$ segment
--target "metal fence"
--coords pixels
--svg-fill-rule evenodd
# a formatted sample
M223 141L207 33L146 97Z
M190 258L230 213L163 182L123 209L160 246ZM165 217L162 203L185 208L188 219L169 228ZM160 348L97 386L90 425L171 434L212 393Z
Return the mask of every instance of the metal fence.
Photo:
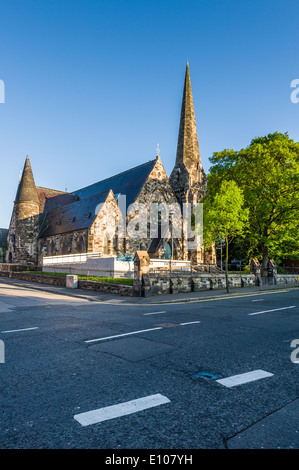
M258 287L262 290L269 290L277 288L285 288L285 289L293 287L299 287L299 276L290 274L279 274L276 276L260 276L258 279Z

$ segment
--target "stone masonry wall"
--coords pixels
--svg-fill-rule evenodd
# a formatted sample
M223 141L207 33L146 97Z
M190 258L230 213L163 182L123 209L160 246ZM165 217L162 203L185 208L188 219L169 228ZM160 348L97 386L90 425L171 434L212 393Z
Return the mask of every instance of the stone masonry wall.
M64 254L65 255L70 254L83 253L87 251L88 241L88 230L86 229L71 232L52 236L39 239L38 244L38 249L40 265L43 256L52 256Z
M17 202L14 206L13 213L11 219L8 236L8 243L6 257L7 262L36 265L37 263L37 238L39 227L39 206L37 203L25 202Z
M64 278L46 276L36 275L30 273L10 272L0 272L0 276L3 277L7 277L20 280L39 283L43 284L47 284L61 287L65 287L66 282Z
M225 289L226 285L225 274L205 274L183 273L161 274L148 272L150 274L143 274L141 283L139 281L139 292L137 289L135 294L146 297L156 295L189 292L197 292L202 290ZM231 288L240 288L260 285L259 277L252 274L244 274L229 274L229 283ZM277 286L284 287L299 286L298 275L278 275L269 281L268 286Z
M97 291L109 293L124 296L133 296L133 287L125 285L118 284L102 283L93 281L83 280L79 280L78 285L79 289ZM43 284L52 285L60 287L66 287L66 280L65 278L37 275L29 273L11 272L4 272L0 271L0 277L7 277L15 279Z
M88 252L100 252L107 255L123 255L123 243L118 238L118 205L112 192L110 192L106 200L91 227L90 228L88 238Z
M209 274L192 274L188 273L170 274L156 274L151 273L142 276L142 286L140 291L140 295L145 297L155 295L189 292L197 292L202 290L221 289L225 289L226 285L225 276L224 274L217 275ZM254 286L256 285L256 276L249 274L245 274L241 276L238 274L230 274L229 276L230 288Z
M157 157L157 160L135 202L139 204L143 204L146 207L148 216L147 227L147 237L142 238L136 237L135 239L127 236L126 241L126 252L133 255L140 250L144 251L149 249L151 243L150 230L150 212L151 204L164 204L177 206L177 210L179 209L179 205L169 181L162 163L160 157ZM174 250L176 259L184 259L184 247L181 239L174 239ZM165 240L159 245L155 254L155 257L164 257L164 245L171 236L170 229L165 235ZM127 225L134 219L134 214L129 214L127 217ZM181 219L179 223L181 226Z

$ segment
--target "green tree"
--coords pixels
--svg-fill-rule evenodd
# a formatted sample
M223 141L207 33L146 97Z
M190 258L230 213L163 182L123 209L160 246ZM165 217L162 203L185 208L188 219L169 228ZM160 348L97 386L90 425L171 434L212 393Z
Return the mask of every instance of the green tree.
M262 269L263 275L267 275L267 267L269 259L274 257L277 261L283 257L299 258L298 224L299 216L299 144L290 139L287 133L283 134L277 132L263 137L254 138L248 147L239 151L229 150L214 153L210 160L212 165L208 179L208 190L212 195L217 193L223 180L234 180L243 191L245 207L249 209L248 250L248 257L257 257L262 263Z
M228 263L229 245L236 236L243 235L248 221L249 210L243 208L244 202L243 192L234 181L222 181L218 192L213 195L208 189L207 195L203 201L203 232L204 244L208 246L222 239L225 239L226 249L225 263L226 281L226 286L227 292L229 292L228 271Z

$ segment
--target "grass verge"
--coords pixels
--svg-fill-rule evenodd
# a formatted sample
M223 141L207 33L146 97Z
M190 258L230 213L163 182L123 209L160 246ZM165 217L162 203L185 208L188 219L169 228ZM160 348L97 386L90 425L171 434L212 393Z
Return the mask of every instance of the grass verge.
M124 285L133 286L133 279L129 278L120 278L104 277L92 276L82 275L78 275L78 279L81 280L85 280L106 283L115 284L119 284ZM51 272L33 271L25 271L22 273L27 274L38 275L48 277L58 277L65 278L68 273L55 273Z

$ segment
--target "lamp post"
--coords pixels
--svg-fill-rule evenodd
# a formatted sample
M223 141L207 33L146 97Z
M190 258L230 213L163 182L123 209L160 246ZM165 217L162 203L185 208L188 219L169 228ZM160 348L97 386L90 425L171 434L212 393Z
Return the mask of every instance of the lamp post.
M222 260L222 238L220 244L221 242L221 272L223 268Z
M169 213L171 221L171 249L170 266L170 271L172 270L172 266L173 252L173 216L175 213L175 211L174 210L170 210Z
M222 253L223 243L225 240L221 238L220 242L221 252L221 258L220 263L221 267L221 271L223 270L223 266Z

